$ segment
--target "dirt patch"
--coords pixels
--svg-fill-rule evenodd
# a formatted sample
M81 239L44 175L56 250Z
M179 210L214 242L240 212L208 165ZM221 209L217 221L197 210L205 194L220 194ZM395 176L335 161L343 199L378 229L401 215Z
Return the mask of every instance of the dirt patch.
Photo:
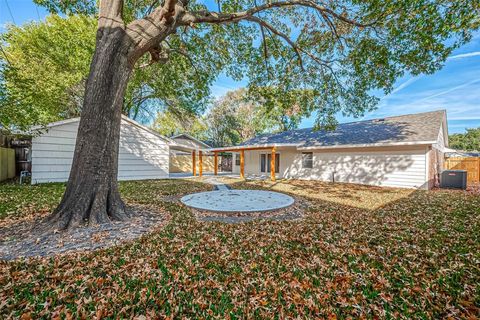
M127 241L133 240L153 231L165 225L169 218L167 213L154 208L136 205L132 205L128 207L132 214L132 218L127 221L121 222L115 222L94 226L85 226L77 228L73 230L58 232L51 231L45 232L48 229L44 221L44 217L39 217L35 219L27 219L16 222L12 221L7 225L3 224L0 228L0 260L11 260L24 257L46 257L64 253L84 251L89 251L114 246Z

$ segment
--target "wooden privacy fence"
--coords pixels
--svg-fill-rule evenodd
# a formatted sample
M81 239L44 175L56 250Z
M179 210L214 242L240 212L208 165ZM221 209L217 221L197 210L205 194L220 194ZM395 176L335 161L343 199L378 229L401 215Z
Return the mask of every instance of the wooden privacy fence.
M445 168L455 170L467 170L467 183L469 184L480 183L480 157L453 157L451 158L447 158L445 162Z
M5 181L3 180L14 178L15 176L15 153L14 149L6 148L1 148L0 146L0 181Z

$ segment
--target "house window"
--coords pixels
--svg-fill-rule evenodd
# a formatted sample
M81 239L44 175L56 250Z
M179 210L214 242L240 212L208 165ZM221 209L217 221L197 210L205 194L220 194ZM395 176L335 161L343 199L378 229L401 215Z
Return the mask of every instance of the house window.
M235 162L236 166L240 166L240 156L238 153L235 157Z
M305 168L313 168L313 153L311 152L303 152L302 155L302 167Z
M266 172L266 154L260 154L260 170L262 173Z

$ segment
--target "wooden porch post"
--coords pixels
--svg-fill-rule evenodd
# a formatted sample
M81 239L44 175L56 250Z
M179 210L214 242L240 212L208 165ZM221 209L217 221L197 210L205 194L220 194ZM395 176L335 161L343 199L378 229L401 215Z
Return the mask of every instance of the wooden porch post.
M275 160L276 154L276 150L274 146L271 151L271 161L270 165L271 173L271 181L276 181L275 172L275 168L276 158Z
M199 151L199 177L202 177L203 173L203 164L202 151Z
M192 152L192 172L193 176L196 176L196 152L194 149Z
M244 150L241 150L240 153L240 178L243 179L244 179Z
M218 152L214 152L214 175L217 175L218 173Z

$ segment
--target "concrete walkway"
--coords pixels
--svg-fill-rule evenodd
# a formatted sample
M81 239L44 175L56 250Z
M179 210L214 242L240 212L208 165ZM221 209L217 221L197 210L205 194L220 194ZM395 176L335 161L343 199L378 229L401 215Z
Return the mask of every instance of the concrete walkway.
M215 190L222 191L230 190L231 189L229 186L218 180L218 176L214 176L214 175L212 176L205 176L203 179L204 182L207 183L214 185L215 189Z
M208 173L204 174L202 178L205 183L211 184L215 186L215 190L230 190L231 188L227 185L217 179L220 177L224 177L239 178L239 176L231 173L232 172L221 172L223 173L219 173L216 177L213 173ZM190 173L170 173L170 179L183 179L194 178L194 176Z

